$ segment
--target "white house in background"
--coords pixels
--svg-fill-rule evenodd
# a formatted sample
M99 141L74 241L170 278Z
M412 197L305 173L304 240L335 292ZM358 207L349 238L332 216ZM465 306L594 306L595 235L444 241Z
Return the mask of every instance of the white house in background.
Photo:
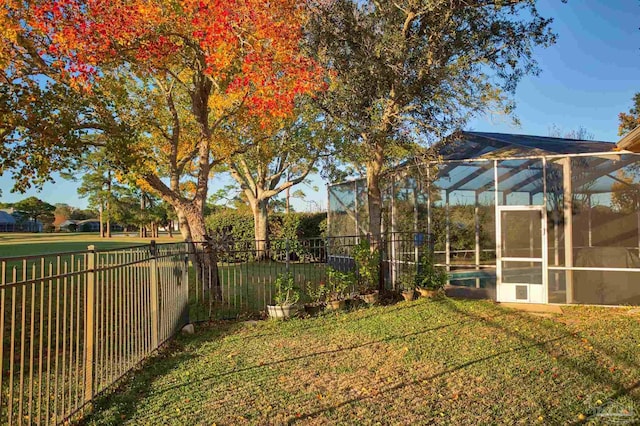
M59 224L59 230L63 232L75 232L77 229L77 225L78 221L69 219L68 219Z

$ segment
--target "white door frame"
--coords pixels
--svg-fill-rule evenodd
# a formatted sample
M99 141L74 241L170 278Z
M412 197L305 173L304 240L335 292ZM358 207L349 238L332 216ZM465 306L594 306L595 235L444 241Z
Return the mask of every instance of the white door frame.
M510 205L506 206L496 206L496 295L498 302L539 303L548 304L548 269L547 226L544 206L536 205ZM502 257L502 211L540 211L541 240L541 257ZM540 284L522 283L527 286L527 299L506 299L500 296L504 294L502 286L515 285L510 283L502 284L502 264L504 261L527 262L535 262L541 264L542 281L541 290L542 292L541 297L531 300L531 293L530 288L533 284L537 286Z

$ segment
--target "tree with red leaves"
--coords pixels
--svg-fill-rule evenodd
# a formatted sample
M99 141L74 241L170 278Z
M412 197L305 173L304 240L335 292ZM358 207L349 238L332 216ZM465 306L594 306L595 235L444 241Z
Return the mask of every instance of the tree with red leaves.
M221 129L230 118L239 114L252 117L266 129L292 113L296 97L311 94L323 87L323 70L301 51L302 27L306 20L304 4L297 0L277 0L266 3L259 0L172 0L160 2L141 0L64 0L23 2L15 0L1 0L0 22L5 28L0 35L0 77L2 84L0 91L0 137L1 171L14 170L18 189L47 181L51 171L72 167L86 146L104 146L121 172L135 177L142 188L156 192L176 210L185 240L202 241L206 238L203 210L213 167L248 148L222 137ZM209 268L216 268L214 252L207 261Z

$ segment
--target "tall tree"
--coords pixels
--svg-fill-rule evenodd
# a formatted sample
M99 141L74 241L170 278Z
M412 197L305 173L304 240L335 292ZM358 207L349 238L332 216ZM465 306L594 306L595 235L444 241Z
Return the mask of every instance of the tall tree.
M99 212L100 230L101 237L111 238L111 227L113 215L113 209L118 200L118 196L125 190L124 186L117 182L115 168L110 158L110 155L105 148L94 149L86 152L79 167L82 174L81 183L78 189L78 194L82 197L88 197L89 206Z
M50 225L54 220L53 212L57 209L52 205L32 196L15 203L13 207L18 214L31 220L34 222L40 221L46 225Z
M257 258L264 258L268 241L268 222L269 205L278 195L303 182L316 167L322 157L330 150L331 142L329 134L325 129L325 121L309 104L304 104L297 110L298 114L278 128L265 135L265 128L256 123L236 119L228 129L229 138L239 139L238 145L249 146L247 150L231 157L227 163L228 170L240 188L253 213Z
M632 100L633 104L628 113L622 112L619 115L619 121L618 134L622 136L640 126L640 91L633 96Z
M3 37L10 46L0 78L10 83L6 96L0 99L12 114L5 130L0 128L4 150L12 155L3 160L3 169L25 170L44 180L51 169L66 167L68 158L77 156L81 146L99 140L86 138L86 131L104 134L103 141L120 171L133 175L175 208L183 235L187 240L202 241L207 237L203 214L212 168L243 148L219 139L218 127L229 117L239 113L254 117L264 125L291 114L296 96L314 91L321 83L322 69L299 51L305 12L297 0L274 0L266 7L261 0L169 0L161 2L134 0L111 2L100 0L65 0L22 2L15 0L5 0L4 18L18 34ZM23 99L34 99L38 108L35 119L56 114L61 118L52 129L36 125L28 117L31 107L13 108ZM215 252L207 245L207 255L201 258L217 278ZM39 163L35 160L56 151L53 162ZM52 105L47 107L38 97L43 94L50 97ZM18 143L25 150L18 155L13 151ZM45 132L53 137L41 137Z
M370 232L373 240L372 249L379 248L381 232L381 178L386 168L430 142L464 125L471 116L493 110L510 113L513 107L508 95L514 91L522 75L538 72L533 55L535 46L547 46L554 42L554 34L549 31L551 20L540 17L534 0L509 1L465 0L335 0L327 2L317 0L310 24L310 42L317 57L333 71L335 77L330 90L319 100L323 109L340 123L349 143L342 152L342 159L365 169L367 183Z

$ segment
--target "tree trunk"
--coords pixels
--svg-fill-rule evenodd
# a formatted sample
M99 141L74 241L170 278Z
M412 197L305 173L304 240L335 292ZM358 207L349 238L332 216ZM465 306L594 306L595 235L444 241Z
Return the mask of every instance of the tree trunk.
M290 213L290 189L289 186L286 190L286 207L285 212L288 216Z
M380 185L380 174L376 167L368 165L367 170L367 192L369 221L369 232L371 236L371 249L374 250L380 248L381 244L382 205L382 195Z
M254 218L254 229L256 249L256 260L260 261L268 258L268 200L258 201L252 202L252 210Z
M382 192L380 186L380 181L384 159L382 147L379 145L375 145L374 157L367 165L366 175L367 179L368 206L369 218L369 227L371 251L378 250L380 253L382 249L382 237L381 233L382 217ZM380 265L379 290L384 291L384 285L382 261Z
M167 231L168 229L168 234L169 238L173 238L173 226L174 222L171 220L169 220L168 222Z
M193 241L189 227L187 219L181 209L174 207L178 219L179 229L182 236L185 241Z
M201 250L195 250L196 256L196 270L200 277L205 277L205 291L211 291L211 302L222 301L222 293L219 279L217 261L218 257L213 242L206 232L206 226L202 210L192 203L184 203L175 208L179 218L182 214L189 231L190 237L188 241L194 249L196 244L201 244Z
M146 230L145 225L144 223L140 223L139 230L139 237L141 238L145 238L146 236ZM144 193L141 193L140 204L140 209L142 213L144 211L146 206Z
M104 234L103 217L103 208L102 204L100 204L99 209L99 223L100 237L103 238L104 238Z
M107 217L106 222L106 237L111 239L111 224L110 220L111 214L111 194L112 190L111 179L111 171L108 171L107 193L106 208L106 213Z

